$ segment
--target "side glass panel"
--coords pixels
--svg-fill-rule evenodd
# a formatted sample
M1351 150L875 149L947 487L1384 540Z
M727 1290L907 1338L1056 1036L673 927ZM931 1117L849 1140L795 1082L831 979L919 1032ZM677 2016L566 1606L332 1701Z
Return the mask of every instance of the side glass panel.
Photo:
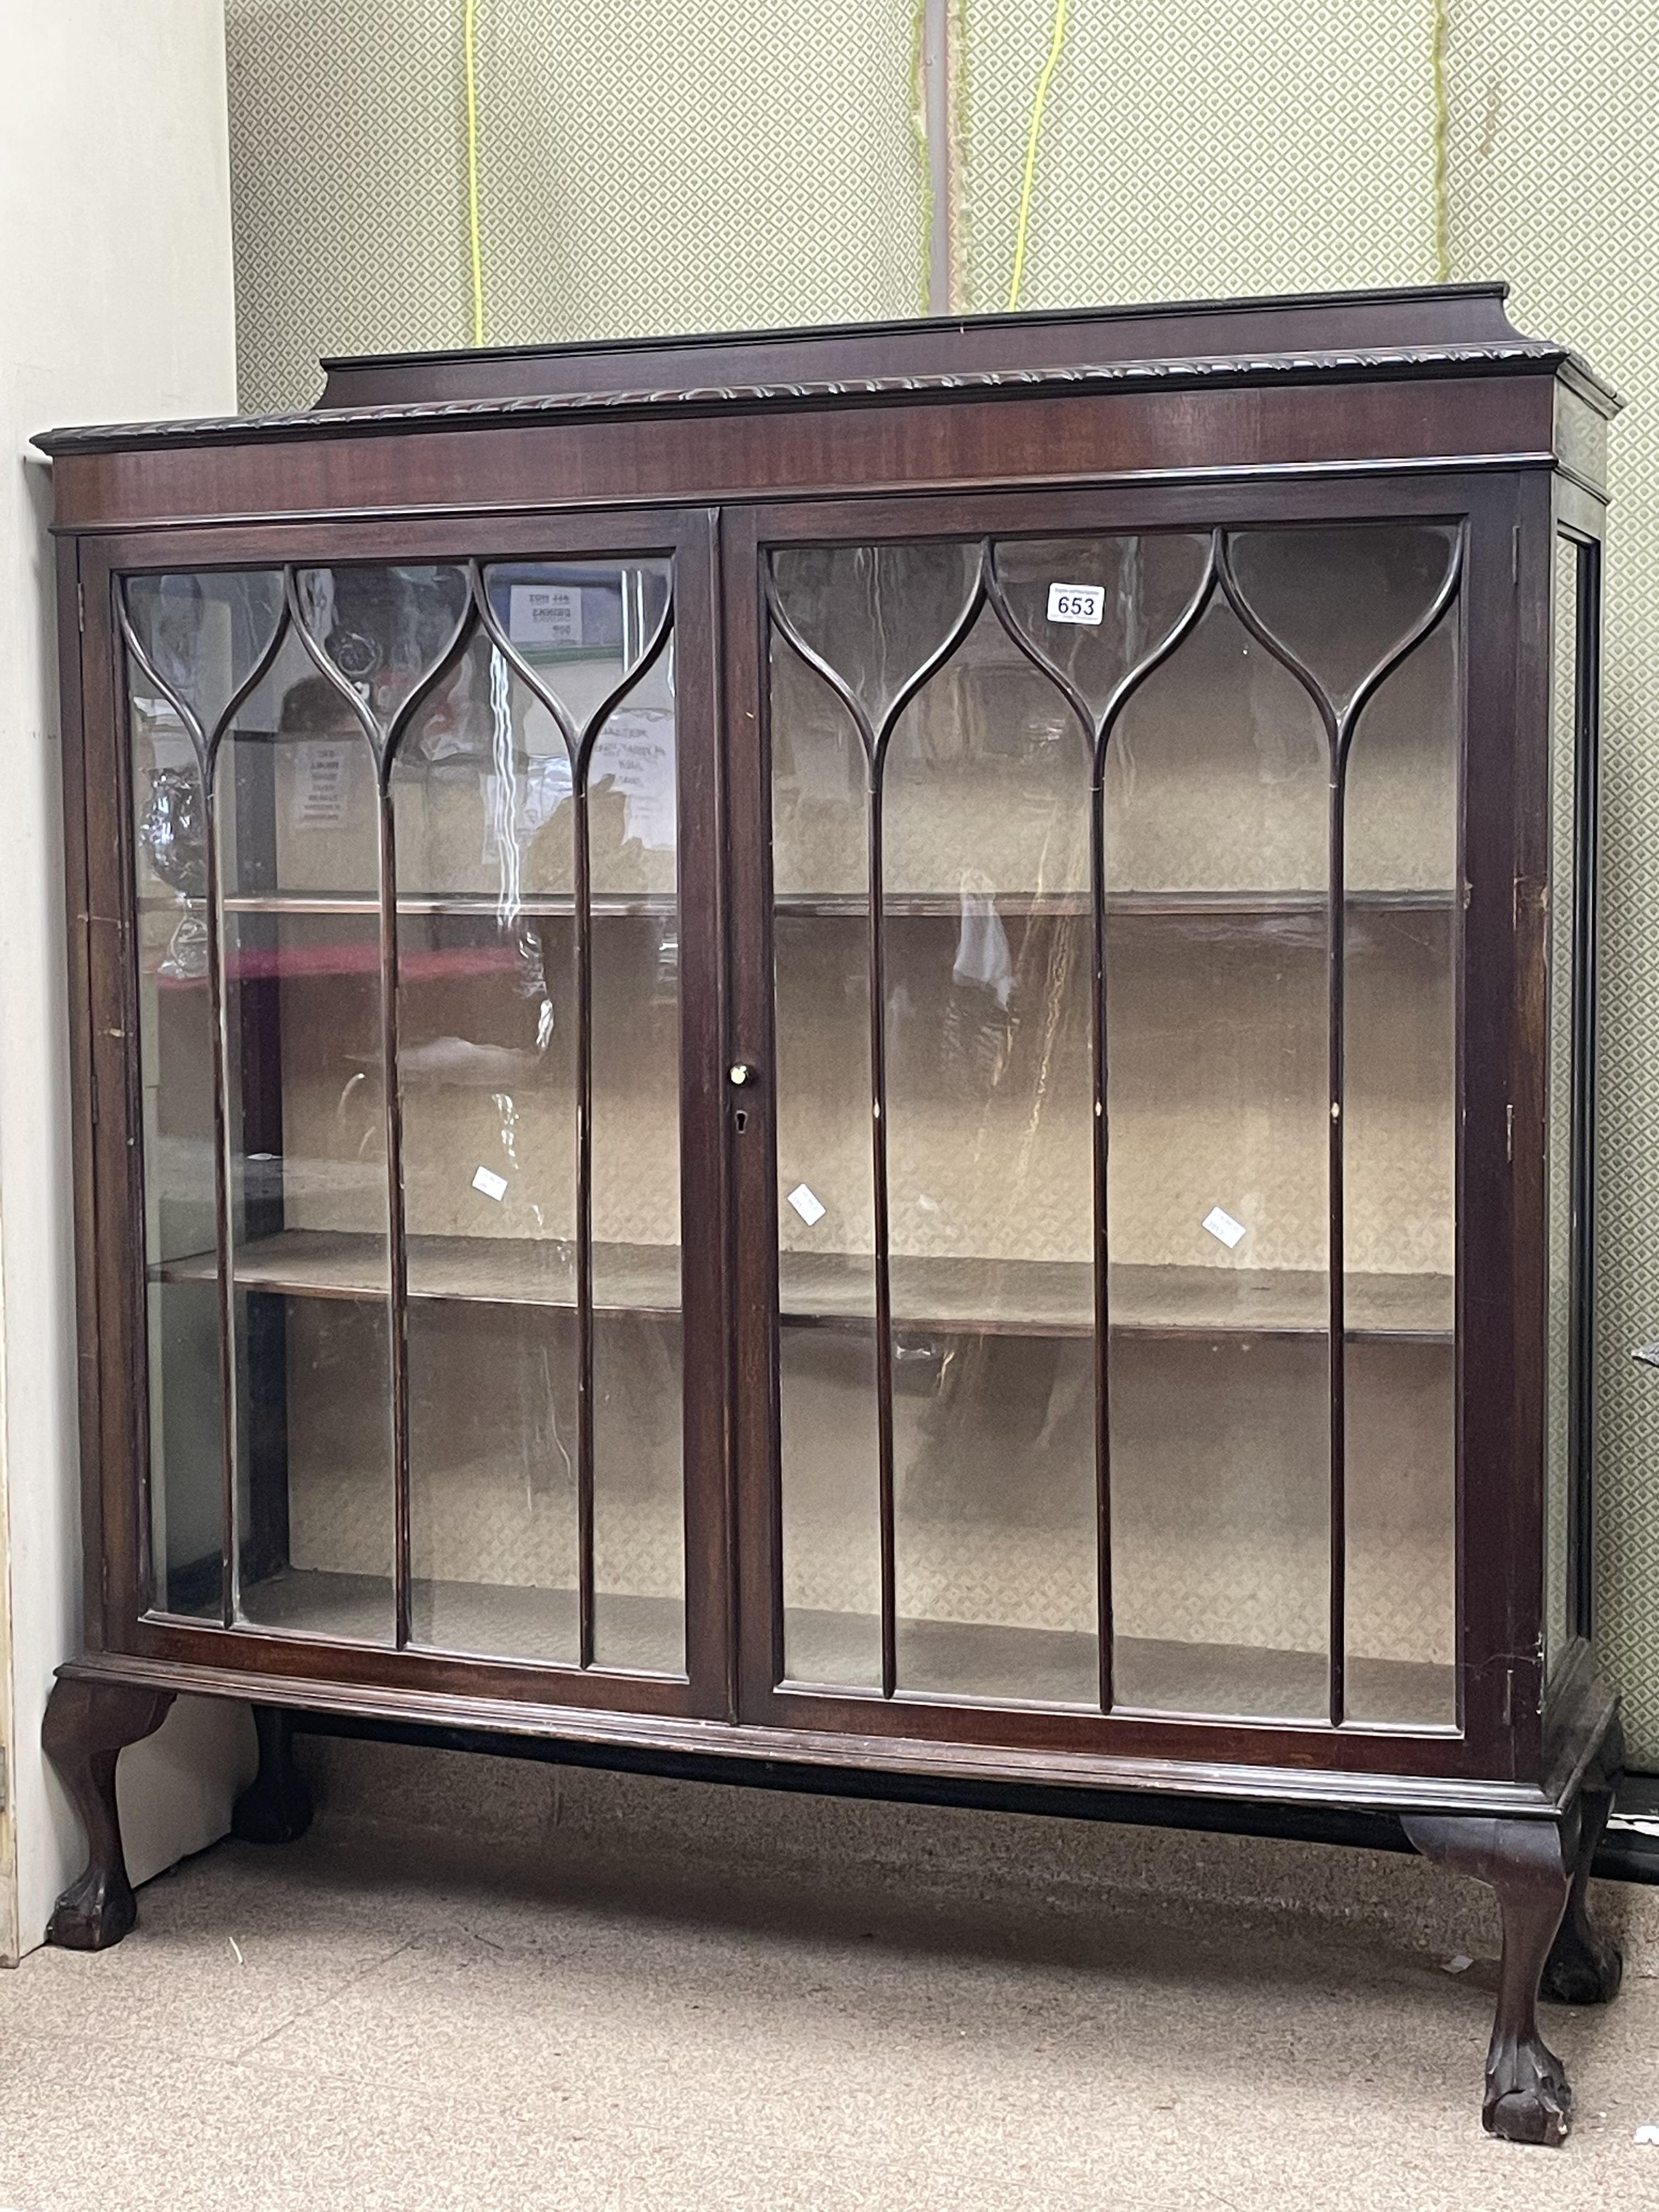
M1551 734L1550 876L1547 933L1548 1052L1547 1146L1548 1267L1545 1493L1545 1678L1576 1634L1575 1495L1579 1478L1580 1437L1585 1431L1579 1400L1587 1379L1580 1347L1586 1340L1583 1305L1589 1279L1582 1267L1579 1163L1587 1121L1581 1085L1589 1051L1578 1031L1583 1019L1576 975L1582 885L1580 802L1587 741L1581 702L1581 643L1586 572L1594 556L1577 541L1561 535L1555 544Z

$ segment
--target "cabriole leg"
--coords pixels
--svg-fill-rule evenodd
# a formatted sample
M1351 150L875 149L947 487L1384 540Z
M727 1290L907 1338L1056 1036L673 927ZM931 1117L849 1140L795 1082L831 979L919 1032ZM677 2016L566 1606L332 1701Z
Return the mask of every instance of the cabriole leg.
M1569 2133L1571 2094L1562 2063L1540 2039L1535 2011L1544 1966L1566 1909L1577 1862L1579 1825L1576 1809L1563 1820L1407 1816L1403 1824L1409 1839L1426 1856L1484 1881L1495 1892L1502 1911L1503 1941L1497 2011L1487 2063L1483 2120L1487 2131L1514 2142L1559 2145Z
M50 1693L42 1732L43 1748L84 1824L88 1844L88 1862L83 1874L59 1898L48 1926L47 1941L64 1948L96 1951L118 1942L135 1925L137 1909L121 1843L115 1788L116 1766L120 1749L155 1732L173 1701L173 1692L131 1685L59 1677Z
M292 1749L292 1716L286 1708L256 1705L252 1709L258 1742L259 1765L255 1778L235 1802L231 1831L237 1838L264 1844L295 1842L307 1832L313 1812L310 1794L294 1762Z

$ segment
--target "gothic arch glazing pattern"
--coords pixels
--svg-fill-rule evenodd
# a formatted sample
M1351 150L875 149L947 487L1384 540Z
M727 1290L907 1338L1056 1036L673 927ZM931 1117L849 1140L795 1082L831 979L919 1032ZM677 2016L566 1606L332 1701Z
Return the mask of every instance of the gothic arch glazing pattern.
M1450 995L1457 923L1457 599L1462 541L1454 527L1419 524L780 548L768 569L778 1056L782 1561L787 1678L873 1691L1333 1722L1455 1723L1450 1578L1413 1591L1387 1561L1450 1551L1455 1118Z

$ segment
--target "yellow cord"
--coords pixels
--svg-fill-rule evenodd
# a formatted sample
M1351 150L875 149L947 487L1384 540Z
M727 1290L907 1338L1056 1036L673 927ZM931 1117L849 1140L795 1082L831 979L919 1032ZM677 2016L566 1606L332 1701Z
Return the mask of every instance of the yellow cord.
M1442 283L1450 281L1448 177L1449 109L1445 70L1445 50L1447 27L1445 0L1433 0L1431 61L1434 106L1433 147L1434 232L1437 278Z
M484 311L479 194L478 138L476 73L476 0L465 0L464 35L465 79L468 189L472 308L472 343L478 347L484 343Z
M1031 204L1042 116L1050 85L1060 57L1065 33L1068 0L1056 0L1051 46L1038 82L1030 121L1018 215L1013 267L1007 306L1011 312L1018 307L1024 270Z

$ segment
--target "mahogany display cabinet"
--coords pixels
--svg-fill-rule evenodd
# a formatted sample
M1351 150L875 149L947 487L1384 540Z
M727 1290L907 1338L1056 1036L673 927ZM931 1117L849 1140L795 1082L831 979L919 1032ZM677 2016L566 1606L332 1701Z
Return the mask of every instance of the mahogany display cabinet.
M92 1842L52 1935L96 1948L132 1923L114 1807L114 1761L185 1691L252 1700L265 1759L239 1827L277 1835L297 1826L284 1712L545 1738L583 1758L705 1761L884 1786L1179 1795L1398 1817L1412 1843L1497 1890L1505 1948L1484 2112L1498 2134L1559 2142L1571 2100L1534 2002L1610 1996L1619 1960L1586 1919L1586 1877L1620 1760L1619 1721L1587 1640L1596 726L1607 390L1567 350L1516 333L1493 285L336 362L307 414L54 432L74 1039L86 1579L84 1644L52 1692L46 1740Z

